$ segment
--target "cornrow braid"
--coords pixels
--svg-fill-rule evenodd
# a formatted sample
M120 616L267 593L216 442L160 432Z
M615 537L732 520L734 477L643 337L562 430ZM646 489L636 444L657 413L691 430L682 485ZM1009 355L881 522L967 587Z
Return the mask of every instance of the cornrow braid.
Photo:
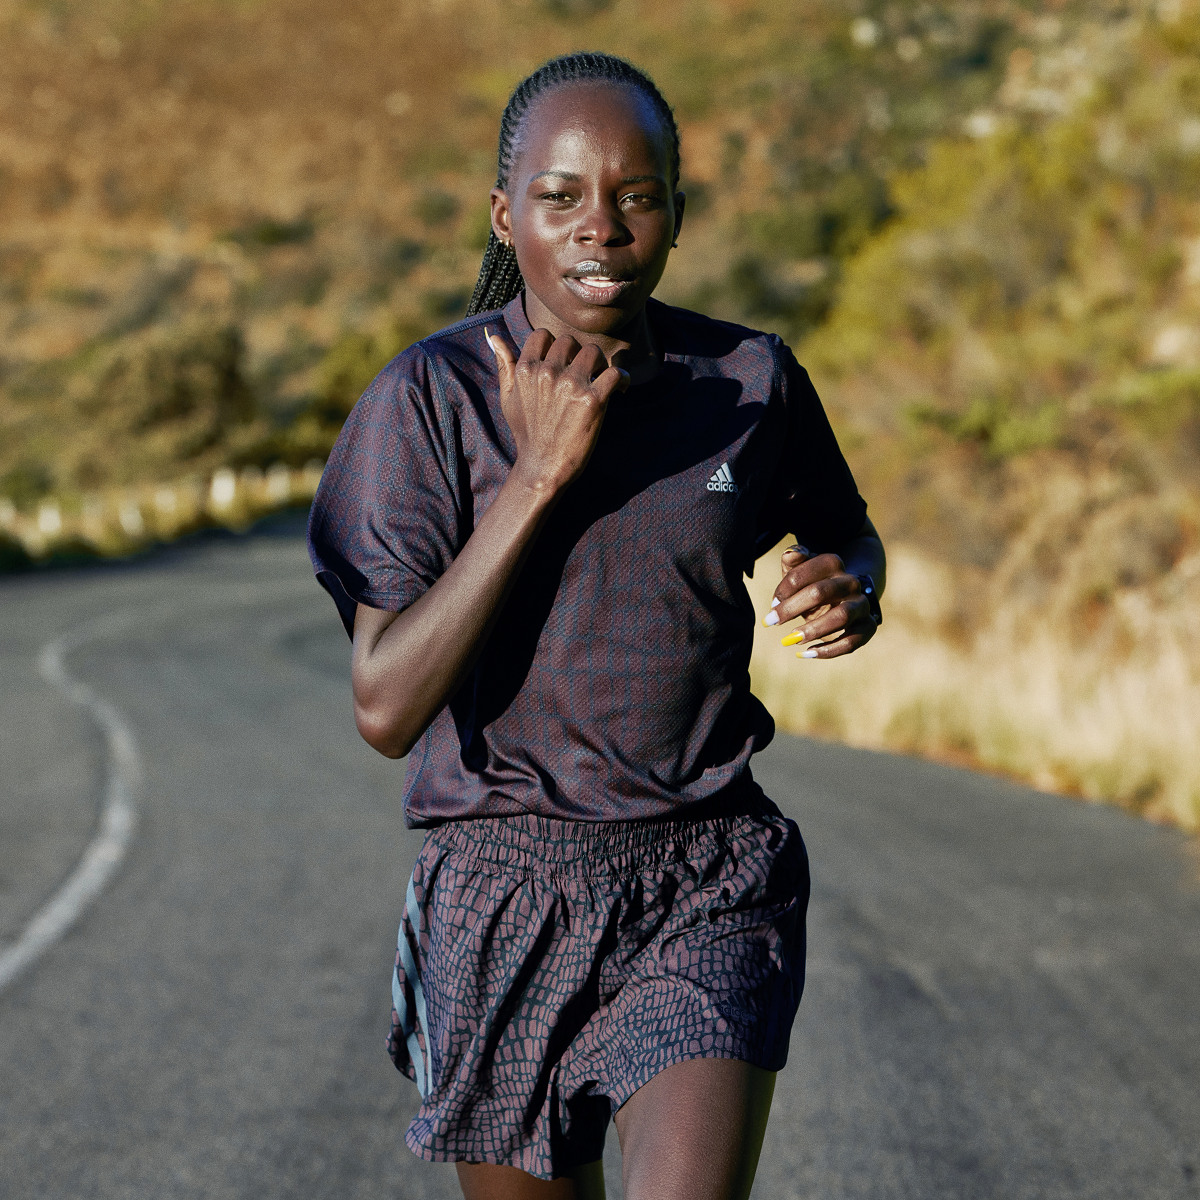
M559 86L580 82L610 82L634 87L650 100L669 133L671 146L671 188L677 186L680 169L680 137L672 109L649 76L624 59L600 52L577 52L550 60L521 81L511 95L502 117L499 137L497 187L507 189L517 135L530 106L537 97ZM493 231L489 236L479 275L466 315L470 316L502 307L519 294L524 284L513 248L499 240Z
M523 281L515 253L511 246L499 241L494 232L490 232L479 275L466 313L468 317L480 312L487 312L504 306L523 289Z

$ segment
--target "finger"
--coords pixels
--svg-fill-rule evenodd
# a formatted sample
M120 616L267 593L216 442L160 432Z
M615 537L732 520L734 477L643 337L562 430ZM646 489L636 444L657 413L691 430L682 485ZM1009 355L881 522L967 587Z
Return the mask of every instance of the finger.
M781 555L782 574L786 574L812 557L811 552L804 546L797 544L787 548Z
M868 606L866 615L852 618L846 625L844 629L820 642L815 642L796 652L798 657L834 657L861 647L872 639L878 631L878 627L870 614ZM843 642L849 643L848 647L833 653L816 654L809 651L826 650L841 646Z
M820 579L793 592L788 591L789 578L793 573L789 573L776 591L776 597L779 601L764 618L764 624L770 626L783 623L807 614L812 615L812 610L824 605L833 605L852 595L859 594L859 583L855 577L843 574Z
M781 580L780 587L794 591L820 580L845 573L843 561L837 554L826 553L804 559L791 566L784 580Z
M840 557L834 554L824 554L809 558L801 558L789 564L786 560L791 551L786 551L784 557L785 572L775 591L775 597L781 601L803 588L811 585L822 579L844 573L844 565Z
M591 390L602 403L606 404L614 393L618 391L623 392L629 387L630 379L628 372L618 367L609 366L592 383Z
M819 615L817 610L838 604L856 593L856 582L846 576L836 576L810 585L789 597L782 599L780 604L774 611L777 615L779 623L787 623L801 616L809 620Z
M807 610L803 615L810 621L822 616L832 607L830 604L819 604L815 608ZM775 622L770 622L764 621L765 624L776 624L785 623L793 618L785 615L781 616L776 611L777 619ZM777 598L772 600L772 609L777 610L782 602Z
M547 329L537 329L530 334L525 343L518 361L525 363L544 360L555 340L552 334Z
M553 344L545 357L547 364L563 369L567 368L578 354L581 348L580 343L568 333L554 339Z
M785 576L792 570L806 561L811 557L811 552L805 547L799 544L794 544L781 553L781 573ZM778 607L782 598L776 594L771 600L771 609Z
M593 344L588 344L581 347L571 364L572 371L586 385L592 384L608 365L600 348Z
M862 618L863 614L859 613L853 601L847 601L831 607L822 615L810 619L801 627L787 634L780 642L785 646L796 645L830 637L839 633Z
M516 357L514 351L502 334L498 333L493 334L485 325L484 331L485 337L496 361L502 394L506 393L511 389L516 363Z
M848 632L843 636L836 640L819 645L797 652L797 657L819 659L832 659L852 652L860 647L869 639L868 635L856 632Z

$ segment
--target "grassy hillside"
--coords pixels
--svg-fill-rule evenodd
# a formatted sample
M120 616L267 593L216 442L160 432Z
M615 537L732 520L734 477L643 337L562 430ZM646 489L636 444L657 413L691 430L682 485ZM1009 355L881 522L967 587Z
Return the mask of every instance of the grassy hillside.
M929 141L992 96L1012 48L1045 33L1034 4L990 3L879 6L868 14L843 3L646 3L446 1L419 5L372 0L112 1L86 6L6 2L0 42L0 325L0 492L23 509L54 493L69 502L90 490L280 459L297 465L322 452L374 366L415 336L462 313L485 237L498 115L514 81L545 57L582 44L616 49L649 66L679 108L690 221L664 294L731 316L777 325L795 336L825 318L844 262L889 215L891 172L920 160Z
M98 0L88 5L0 0L0 566L57 544L116 551L211 520L234 521L307 494L341 421L378 365L419 335L462 314L485 237L498 115L513 83L547 56L584 45L615 50L648 67L678 108L689 219L661 295L785 333L811 366L896 559L887 626L869 653L840 664L798 663L765 641L756 655L757 683L792 727L976 761L1192 824L1200 817L1200 772L1189 763L1200 711L1197 453L1200 118L1196 14L1188 5L974 0L958 3L570 0Z
M963 757L1194 826L1200 814L1200 427L1200 17L1171 13L1081 30L1067 51L1016 52L993 104L971 117L968 135L936 142L924 167L893 178L894 220L851 262L832 318L805 343L806 359L847 422L856 462L887 528L902 542L890 600L898 626L876 655L776 693L776 706L795 723L856 740ZM890 672L886 688L870 688L866 673ZM766 655L759 669L778 673L778 656Z

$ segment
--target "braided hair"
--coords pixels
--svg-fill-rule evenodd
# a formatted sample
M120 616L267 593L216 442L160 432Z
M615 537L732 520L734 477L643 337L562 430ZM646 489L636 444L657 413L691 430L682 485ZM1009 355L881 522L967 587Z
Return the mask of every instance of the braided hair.
M532 102L541 95L559 86L582 82L601 82L633 86L651 102L670 135L670 168L672 189L678 182L680 167L680 138L672 109L649 76L622 58L599 52L577 52L550 60L520 82L511 95L502 117L499 138L497 188L507 189L517 134ZM499 240L493 231L489 236L478 279L466 315L470 316L502 307L521 291L523 283L514 249Z

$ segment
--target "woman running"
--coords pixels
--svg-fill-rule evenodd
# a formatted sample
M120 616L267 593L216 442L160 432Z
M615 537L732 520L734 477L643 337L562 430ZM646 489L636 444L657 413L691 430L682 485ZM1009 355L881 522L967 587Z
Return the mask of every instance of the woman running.
M678 133L671 109L647 76L617 57L581 52L546 63L517 87L503 115L489 245L467 319L417 343L387 366L355 407L332 453L311 513L311 558L353 638L352 680L357 728L379 753L408 759L403 791L406 823L428 829L407 893L394 972L391 1056L422 1093L406 1142L423 1159L454 1162L467 1199L603 1197L601 1157L608 1121L616 1119L627 1200L728 1200L747 1197L803 984L808 867L801 835L752 781L749 758L773 737L773 721L748 688L754 614L742 579L759 555L790 533L802 543L788 550L766 625L798 624L785 640L806 657L829 658L859 649L877 629L884 551L808 377L780 339L652 300L683 222Z

